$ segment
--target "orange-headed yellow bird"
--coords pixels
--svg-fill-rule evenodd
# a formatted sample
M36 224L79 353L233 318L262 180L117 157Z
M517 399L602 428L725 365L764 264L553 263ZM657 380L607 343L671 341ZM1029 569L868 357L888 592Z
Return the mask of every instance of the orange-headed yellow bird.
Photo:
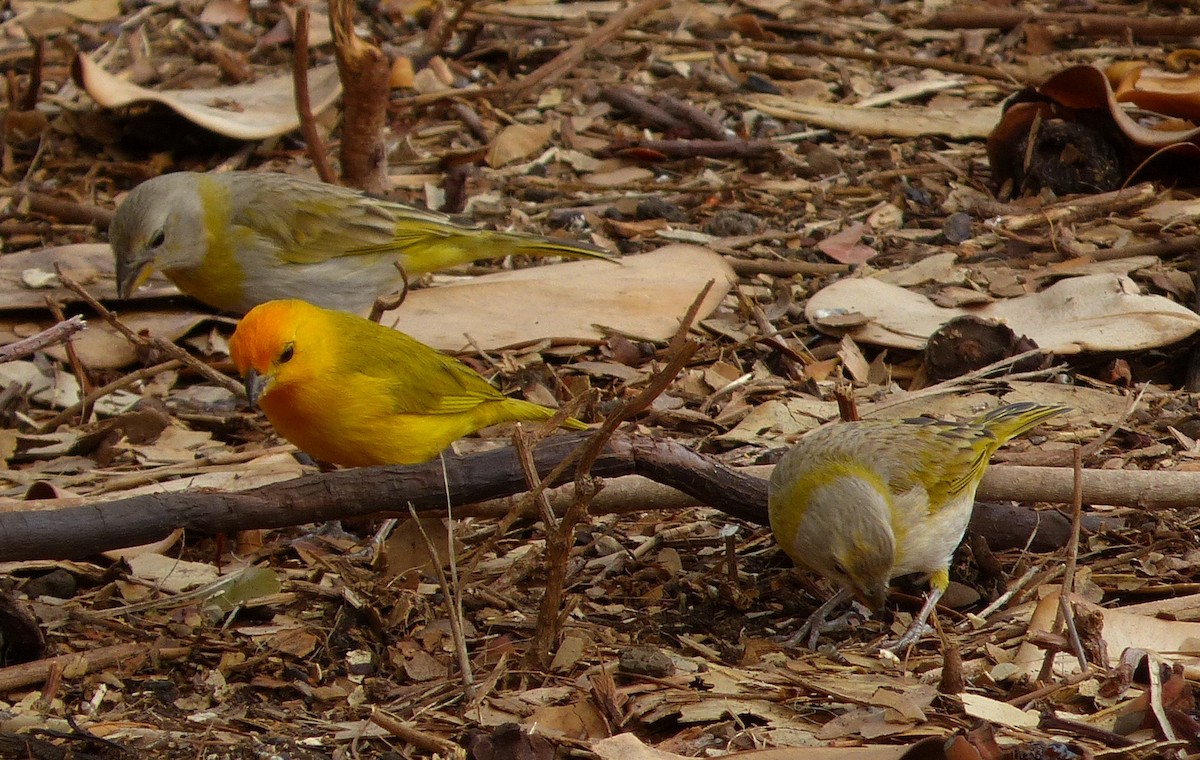
M420 463L434 458L454 440L485 427L505 421L542 421L550 418L555 410L503 395L468 366L404 334L361 317L295 300L276 300L252 308L240 322L230 342L231 356L244 379L250 401L259 405L280 435L317 459L348 466ZM570 418L562 424L569 429L587 429L585 424Z

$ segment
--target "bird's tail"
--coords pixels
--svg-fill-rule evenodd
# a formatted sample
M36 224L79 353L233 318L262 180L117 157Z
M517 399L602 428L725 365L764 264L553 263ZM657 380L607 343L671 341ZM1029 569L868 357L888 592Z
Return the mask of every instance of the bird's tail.
M507 420L539 422L549 419L555 414L556 410L531 402L513 398L506 398L502 403L496 422ZM568 417L561 423L561 427L570 430L588 430L588 425L572 417Z
M415 275L469 263L478 260L500 258L511 255L549 256L557 255L604 260L619 264L619 259L603 249L584 242L563 240L522 233L512 233L462 227L448 220L397 206L391 209L395 219L395 234L391 241L349 249L350 254L398 254L404 256L403 263L407 275Z
M980 416L974 420L973 424L983 427L995 436L997 447L1007 441L1031 429L1046 419L1071 411L1070 407L1058 404L1042 404L1031 402L1020 402L999 407Z
M475 258L499 258L509 255L519 255L538 256L559 255L580 258L597 259L619 264L619 259L609 252L596 246L586 243L518 233L484 232L488 252Z

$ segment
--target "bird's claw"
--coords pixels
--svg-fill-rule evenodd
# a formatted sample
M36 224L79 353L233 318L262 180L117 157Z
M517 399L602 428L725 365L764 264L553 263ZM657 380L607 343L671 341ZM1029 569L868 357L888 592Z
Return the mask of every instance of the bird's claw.
M803 642L809 649L816 650L819 637L824 633L847 630L859 625L869 616L869 612L856 602L843 614L831 620L827 616L844 598L840 594L825 603L810 615L797 631L785 641L785 646L797 647Z
M897 656L917 642L922 637L928 633L934 633L934 628L918 618L899 638L886 640L873 650L875 652L888 651Z

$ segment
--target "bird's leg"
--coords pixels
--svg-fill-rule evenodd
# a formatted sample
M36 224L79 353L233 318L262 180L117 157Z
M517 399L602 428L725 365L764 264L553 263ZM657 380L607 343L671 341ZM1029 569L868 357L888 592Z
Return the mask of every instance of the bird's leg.
M946 589L949 581L948 570L943 569L934 572L930 578L930 588L920 612L903 634L898 639L886 641L881 645L879 649L887 649L896 655L913 644L929 629L926 623Z
M822 633L844 629L850 625L849 617L856 614L853 609L833 621L828 620L830 612L835 608L851 598L850 592L843 588L814 611L792 637L785 642L785 646L796 646L804 641L809 649L816 649L817 640Z

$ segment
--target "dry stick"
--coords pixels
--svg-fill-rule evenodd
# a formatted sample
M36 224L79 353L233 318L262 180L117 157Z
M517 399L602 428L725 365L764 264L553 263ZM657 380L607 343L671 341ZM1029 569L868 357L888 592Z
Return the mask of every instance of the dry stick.
M104 550L157 541L179 527L210 533L305 524L393 511L406 512L409 501L422 513L444 514L447 484L437 462L420 465L359 468L312 475L237 492L193 491L136 495L108 501L58 507L52 502L21 502L16 510L0 509L0 561L89 557ZM599 500L593 508L623 513L656 509L676 510L701 504L755 524L766 524L766 468L732 468L673 441L617 435L593 472L601 476L643 475L658 482L652 502L634 492L613 506ZM1091 503L1138 506L1149 509L1190 507L1200 503L1200 472L1084 470L1084 499ZM503 517L512 507L511 500L481 505L476 503L525 491L527 482L510 448L467 456L448 456L449 489L460 516ZM991 466L978 491L980 498L1069 503L1072 473L1064 468ZM549 472L576 454L584 434L564 434L544 440L536 452L539 472ZM1054 495L1055 478L1061 479L1063 495ZM1065 525L1062 534L1055 546L1067 543ZM1052 512L1046 515L1062 523L1062 516Z
M529 654L539 664L548 664L551 650L557 647L562 627L561 607L568 560L575 528L589 511L589 506L598 491L597 481L589 473L620 424L649 406L670 384L700 345L687 339L687 335L703 301L714 285L714 281L709 281L688 309L668 347L671 357L666 365L637 396L627 402L605 420L597 432L590 437L581 448L575 476L575 496L556 529L548 532L546 550L547 574L544 593Z
M1146 182L1138 185L1109 192L1074 199L1043 208L1036 212L1015 214L1002 217L992 225L1001 231L1017 231L1056 223L1085 221L1109 213L1139 207L1158 199L1159 189L1152 183Z
M410 288L410 284L407 272L400 260L392 262L394 266L399 272L402 279L402 289L396 293L386 294L377 297L373 303L368 318L372 322L380 323L384 313L400 307L406 299Z
M1041 565L1034 565L1026 570L1024 574L1014 582L1010 583L1005 592L998 597L984 609L971 617L985 620L1001 608L1032 580L1034 576L1041 572L1043 568ZM971 622L969 618L960 625L960 631L971 626Z
M657 105L664 111L694 126L699 133L713 140L729 140L736 137L736 133L727 127L714 117L691 103L679 100L669 94L658 94L657 99Z
M94 673L128 661L141 655L155 655L154 647L143 642L111 646L89 651L66 654L11 666L0 669L0 695L31 685L44 682L55 665L63 666L65 671L71 673L74 678L85 673Z
M1136 17L1124 14L1043 12L989 8L985 10L950 10L938 12L920 22L921 27L958 30L972 28L1012 29L1028 23L1055 27L1062 35L1077 36L1116 36L1124 38L1128 33L1143 40L1190 37L1200 34L1200 18L1176 15L1166 16Z
M75 281L64 274L60 266L56 262L55 269L62 285L75 293L92 308L110 325L134 345L158 351L170 357L178 360L210 381L230 391L236 396L245 395L243 386L231 378L215 370L172 342L156 336L143 336L134 332L120 321L117 317Z
M713 140L707 139L675 139L673 140L643 140L624 144L616 143L598 152L601 157L618 156L628 151L653 151L669 158L682 159L688 158L741 159L759 158L777 153L783 147L771 140L752 140L730 139Z
M310 13L307 7L301 5L297 7L294 33L293 78L296 108L307 152L321 180L328 183L337 184L337 177L329 162L324 143L318 132L312 111L308 79L308 45Z
M766 52L792 53L806 55L821 55L866 61L895 66L911 66L916 68L958 73L995 80L1014 81L1010 74L994 67L961 63L944 59L925 59L908 55L875 52L838 46L826 45L806 41L772 42L763 42L743 39L740 44Z
M25 191L13 187L13 189L0 191L0 196L13 196L28 204L29 210L41 214L52 216L65 223L92 225L100 229L107 229L115 212L109 209L69 201L45 194Z
M58 323L34 335L0 347L0 363L11 361L34 353L48 346L67 341L73 334L82 330L86 327L86 322L82 316L77 315Z
M1035 690L1007 700L1007 703L1017 707L1022 707L1040 698L1048 696L1058 691L1086 680L1094 675L1090 669L1079 673L1069 675L1064 679Z
M613 86L601 90L600 97L617 108L635 117L645 125L656 128L668 133L683 134L691 134L688 124L651 102L639 92L629 86Z
M639 0L624 9L616 13L589 35L575 42L566 50L515 84L514 94L519 94L535 87L545 87L563 77L580 62L590 52L611 41L621 34L631 24L642 20L652 12L667 4L670 0Z
M1067 548L1067 560L1064 570L1064 578L1059 597L1059 613L1068 632L1070 641L1076 655L1081 671L1086 671L1088 667L1087 658L1075 623L1073 610L1069 601L1074 592L1075 574L1077 565L1082 502L1082 450L1077 445L1073 450L1073 468L1072 529Z
M408 722L403 721L380 708L373 707L369 720L384 729L394 736L407 742L426 752L436 753L442 756L450 758L462 758L466 756L462 748L447 740L420 730Z
M91 403L85 400L94 388L79 357L72 340L68 337L64 343L68 361L76 378L83 400L79 405L80 419L80 424L86 424L91 416ZM59 323L66 322L66 317L61 307L53 297L46 295L44 299L48 308Z
M826 263L816 263L799 261L764 259L744 259L726 256L725 260L738 275L768 274L783 277L789 277L797 275L825 275L850 273L851 269L849 265Z
M1200 247L1200 235L1187 235L1182 237L1168 240L1101 250L1085 254L1096 261L1107 261L1146 255L1160 257L1167 257L1179 254L1192 254Z
M25 111L35 110L40 92L42 81L45 56L45 39L40 36L32 37L33 49L33 54L29 85L22 94L18 97L17 93L10 93L13 98L19 99L18 109Z
M94 389L89 392L77 402L68 407L43 424L39 430L43 434L53 432L60 425L67 421L86 406L92 405L99 399L136 382L153 377L162 372L175 369L183 365L178 359L172 359L165 362L127 374L103 386Z
M446 45L460 24L464 17L475 3L475 0L460 0L453 16L444 23L432 26L429 31L429 35L424 44L424 49L432 53L439 54L443 52Z

